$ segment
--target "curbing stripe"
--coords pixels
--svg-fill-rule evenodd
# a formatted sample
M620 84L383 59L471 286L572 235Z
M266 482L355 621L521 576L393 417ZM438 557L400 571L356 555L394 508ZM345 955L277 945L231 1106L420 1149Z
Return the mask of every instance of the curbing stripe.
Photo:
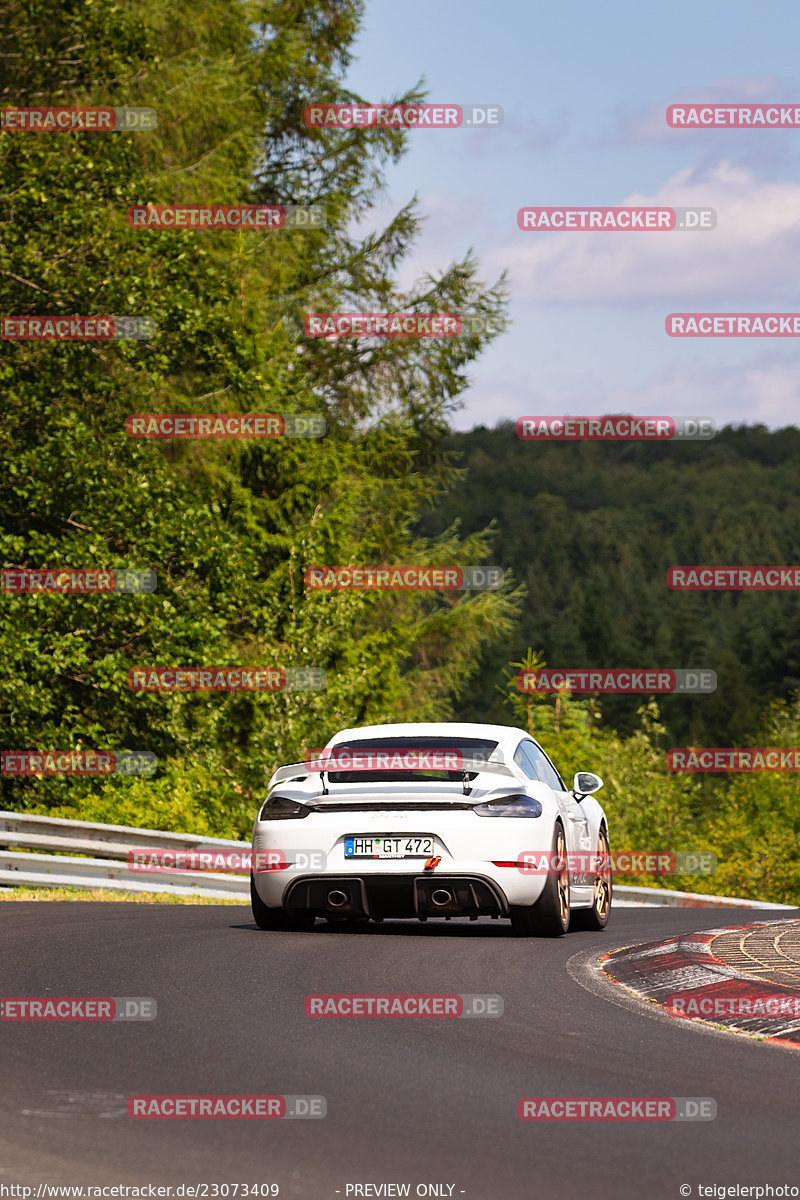
M750 1034L767 1041L800 1049L800 1020L796 1017L784 1019L756 1016L684 1016L671 1012L666 1003L669 997L678 991L691 990L699 1000L720 995L749 997L756 1000L783 994L795 996L800 989L774 983L749 975L727 963L712 952L711 943L720 934L766 927L784 923L762 921L699 932L613 951L600 957L599 964L609 977L646 1001L658 1004L666 1014L677 1020L687 1020L724 1028L732 1032Z

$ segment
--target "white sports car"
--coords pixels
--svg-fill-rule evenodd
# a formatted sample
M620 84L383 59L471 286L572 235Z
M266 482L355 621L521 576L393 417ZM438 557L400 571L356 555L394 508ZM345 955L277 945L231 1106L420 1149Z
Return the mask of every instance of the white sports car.
M312 753L307 762L280 768L270 780L268 796L254 824L251 889L253 917L262 929L309 929L318 916L333 921L470 917L508 918L519 935L561 936L571 925L600 930L608 921L612 896L608 827L604 810L592 795L604 785L598 775L579 771L569 790L546 753L524 730L500 725L457 723L399 723L347 729L335 735L324 750Z

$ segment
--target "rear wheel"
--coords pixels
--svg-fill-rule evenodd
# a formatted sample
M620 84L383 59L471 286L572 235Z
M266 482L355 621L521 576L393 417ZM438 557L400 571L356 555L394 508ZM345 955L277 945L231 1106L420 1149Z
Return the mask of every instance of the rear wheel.
M566 933L570 922L569 875L564 831L561 824L557 822L553 839L552 860L556 867L548 873L541 896L532 906L512 906L511 911L512 930L519 936L559 937Z
M294 917L288 916L282 908L272 908L266 905L260 897L256 889L253 876L251 872L250 885L251 905L254 919L259 928L270 931L281 930L305 930L313 927L315 920L314 915L306 915Z
M580 929L598 931L606 927L610 913L613 887L609 843L605 829L601 828L598 837L593 901L591 909L574 909L572 917L574 926Z

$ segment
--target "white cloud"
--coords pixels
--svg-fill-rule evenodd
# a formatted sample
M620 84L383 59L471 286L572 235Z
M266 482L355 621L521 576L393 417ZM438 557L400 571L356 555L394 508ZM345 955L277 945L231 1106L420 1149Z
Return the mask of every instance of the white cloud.
M517 231L514 240L484 255L483 268L490 277L507 264L511 266L512 297L539 305L612 303L637 304L644 300L664 300L678 308L707 303L712 309L730 303L733 297L751 297L754 308L763 304L768 311L777 310L786 297L797 295L797 255L800 250L800 182L761 182L747 169L724 162L701 174L687 168L678 172L652 195L634 194L618 201L619 205L713 207L717 214L717 229L706 231L568 232Z

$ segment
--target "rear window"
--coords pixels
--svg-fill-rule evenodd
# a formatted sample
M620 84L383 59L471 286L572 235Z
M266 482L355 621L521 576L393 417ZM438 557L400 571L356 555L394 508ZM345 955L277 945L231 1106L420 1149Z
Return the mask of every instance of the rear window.
M455 736L392 737L351 740L336 744L329 752L339 760L357 756L363 769L327 772L327 779L333 784L384 783L440 781L462 781L463 771L457 767L459 762L466 759L487 760L498 744L496 740ZM383 755L387 755L393 766L390 770L379 770ZM405 762L410 767L416 764L424 769L402 769ZM468 779L474 778L477 771L468 772ZM445 769L451 761L456 769Z

